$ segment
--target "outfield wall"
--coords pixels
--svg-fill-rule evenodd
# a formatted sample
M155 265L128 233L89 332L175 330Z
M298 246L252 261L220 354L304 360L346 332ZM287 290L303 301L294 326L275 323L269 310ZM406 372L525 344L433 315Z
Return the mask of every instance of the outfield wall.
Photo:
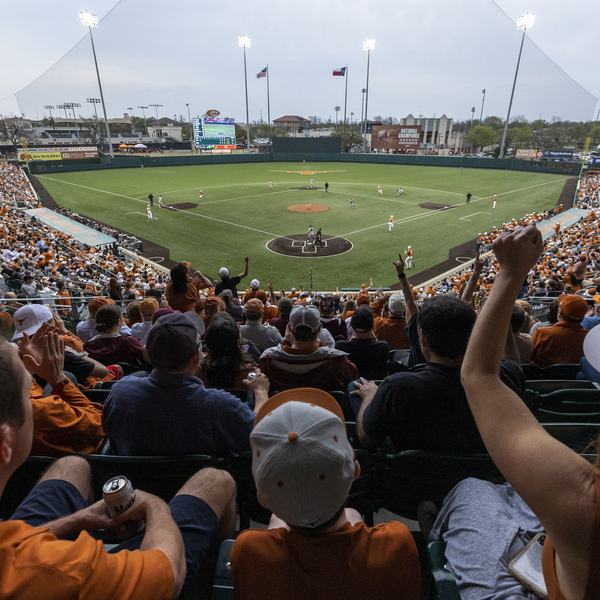
M520 159L504 159L418 155L315 153L252 153L250 154L215 155L205 154L201 155L151 156L125 156L112 159L101 157L95 164L85 161L71 160L67 162L49 161L31 166L32 174L56 173L123 168L142 168L199 165L283 162L297 162L305 161L309 163L326 162L401 165L414 165L444 167L456 167L494 169L575 175L580 175L581 163L524 160Z

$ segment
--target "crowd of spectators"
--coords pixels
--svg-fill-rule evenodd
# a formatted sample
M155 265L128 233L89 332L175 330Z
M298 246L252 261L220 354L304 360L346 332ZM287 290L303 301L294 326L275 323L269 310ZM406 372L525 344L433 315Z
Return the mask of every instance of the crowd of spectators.
M0 568L16 571L26 560L32 573L49 565L58 573L95 552L102 556L79 570L68 585L99 586L110 597L176 597L182 586L190 587L211 541L235 534L235 485L228 473L205 469L188 481L168 507L140 490L129 515L146 522L146 531L107 557L86 532L122 528L123 518L109 521L102 501L88 506L90 466L72 454L94 454L106 438L115 454L130 456L202 454L219 458L252 450L252 471L261 503L273 512L268 532L242 532L232 551L231 566L238 597L292 598L298 586L314 598L388 596L391 589L405 600L420 599L419 563L415 543L405 526L395 522L368 529L357 512L345 508L345 499L360 470L347 439L342 410L330 393L347 393L361 447L391 453L406 450L470 453L490 452L510 482L501 487L458 484L435 520L436 507L430 509L434 538L449 535L448 558L463 592L507 585L507 597L528 598L527 591L500 567L530 541L521 530L514 545L498 550L504 561L487 556L481 575L472 574L482 545L494 545L479 529L469 531L465 512L478 505L489 524L505 513L526 521L527 532L547 528L560 569L546 555L544 567L554 599L598 598L600 583L592 576L598 560L600 523L594 522L596 469L544 433L523 403L526 383L521 364L543 366L589 359L583 375L600 380L598 353L583 352L588 332L600 322L599 225L594 212L544 242L534 225L549 215L534 213L480 237L495 250L486 261L478 256L471 271L448 277L426 289L411 286L401 254L389 269L398 278L398 292L364 286L357 294L278 290L253 278L245 292L237 288L252 271L249 257L238 276L222 266L214 280L181 261L166 276L140 261L128 263L109 250L100 252L4 206L0 226L4 304L0 309L0 378L11 383L0 399L0 492L28 454L60 457L16 514L0 528L12 527L10 543L25 549ZM557 297L552 324L539 323L530 312L536 298ZM85 320L75 318L72 299L80 292L91 296ZM111 388L103 407L84 395L90 387L107 385ZM11 578L7 593L33 585L25 575ZM44 288L52 290L52 310L40 302ZM56 539L77 539L76 545L45 546ZM561 500L547 501L540 491L546 487ZM588 180L584 202L598 192ZM503 445L499 431L514 442ZM120 550L136 550L130 560ZM576 477L586 488L577 493ZM513 408L509 415L499 399Z

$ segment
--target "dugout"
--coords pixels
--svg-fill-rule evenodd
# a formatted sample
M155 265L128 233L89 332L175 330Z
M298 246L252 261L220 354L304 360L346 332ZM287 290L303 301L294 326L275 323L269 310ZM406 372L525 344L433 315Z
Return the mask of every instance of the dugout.
M341 154L342 148L342 137L306 138L291 138L273 137L273 153L336 153Z

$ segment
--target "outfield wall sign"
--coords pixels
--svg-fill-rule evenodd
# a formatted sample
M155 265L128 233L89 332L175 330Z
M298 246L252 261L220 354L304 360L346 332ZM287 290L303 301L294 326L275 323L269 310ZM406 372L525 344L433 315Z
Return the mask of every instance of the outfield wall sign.
M538 157L538 150L536 149L517 149L516 154L516 158L519 159L534 159Z
M212 117L203 119L193 118L193 126L194 144L196 148L236 149L235 123L234 119Z
M408 149L415 150L419 148L421 133L421 125L413 126L384 126L372 126L371 133L371 148L384 149Z
M65 147L43 148L30 149L24 148L18 148L19 161L23 162L37 160L51 161L60 160L71 160L78 159L99 158L98 148L93 147Z
M559 158L568 160L572 159L573 155L573 151L571 151L543 150L543 157L546 159L555 159Z

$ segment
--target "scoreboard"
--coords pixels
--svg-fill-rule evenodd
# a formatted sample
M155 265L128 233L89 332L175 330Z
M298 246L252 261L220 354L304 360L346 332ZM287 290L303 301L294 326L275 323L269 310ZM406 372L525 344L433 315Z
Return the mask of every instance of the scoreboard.
M200 119L197 118L193 119L193 126L194 144L196 148L236 149L235 123L234 119L222 118L207 118Z

